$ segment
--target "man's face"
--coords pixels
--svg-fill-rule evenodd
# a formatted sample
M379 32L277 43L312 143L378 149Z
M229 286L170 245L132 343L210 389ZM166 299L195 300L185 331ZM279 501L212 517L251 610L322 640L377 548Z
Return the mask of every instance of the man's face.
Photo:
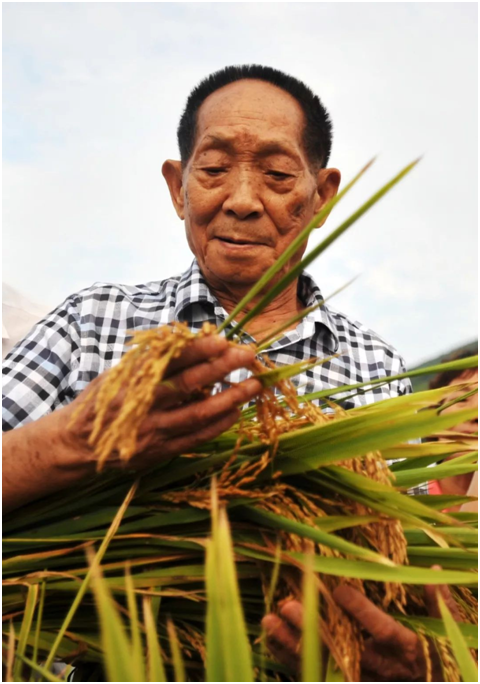
M303 146L304 115L300 106L294 98L279 88L261 81L243 80L224 87L207 98L199 110L196 140L192 155L182 174L182 187L177 212L185 221L188 243L208 281L214 285L251 286L273 264L326 201L336 193L341 175L335 170L313 172ZM288 263L287 268L298 262L307 245Z

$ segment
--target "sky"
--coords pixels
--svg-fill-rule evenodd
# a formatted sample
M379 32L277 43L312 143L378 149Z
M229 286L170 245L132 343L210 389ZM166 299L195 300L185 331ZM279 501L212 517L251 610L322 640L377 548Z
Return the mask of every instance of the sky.
M325 297L358 274L357 280L330 302L332 306L377 332L402 353L409 367L477 337L477 116L477 3L11 3L3 3L3 280L34 301L51 309L71 294L98 281L134 284L165 278L186 270L192 259L182 225L175 213L160 169L165 158L177 158L176 126L189 92L204 76L229 64L258 63L276 67L303 80L319 95L334 121L334 139L330 165L340 169L345 183L374 155L379 155L373 167L332 213L325 226L314 234L309 246L315 245L406 164L422 155L421 163L385 198L353 226L309 268Z

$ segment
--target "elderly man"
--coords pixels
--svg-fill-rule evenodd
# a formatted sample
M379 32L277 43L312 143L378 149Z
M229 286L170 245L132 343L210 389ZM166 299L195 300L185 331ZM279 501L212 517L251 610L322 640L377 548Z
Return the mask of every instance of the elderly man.
M195 331L207 320L219 325L249 289L277 259L322 206L337 193L341 172L327 166L331 147L331 122L320 100L301 82L276 70L259 66L229 67L206 78L189 96L178 130L181 161L165 161L163 171L176 212L185 225L188 243L196 259L184 275L136 286L98 284L71 296L40 323L7 357L4 370L4 504L11 509L43 495L69 487L95 474L95 458L87 442L93 411L84 412L83 424L69 430L69 419L88 383L101 383L109 369L123 355L129 330L158 326L174 320L185 321ZM238 418L240 406L253 399L261 387L246 371L254 352L229 348L223 336L198 341L168 366L169 388L161 387L153 407L142 428L132 465L141 469L186 451L228 429ZM339 353L338 357L296 379L303 393L342 385L396 374L405 369L399 354L376 334L324 305L273 343L267 353L278 364ZM322 299L319 288L305 273L248 325L246 341L266 334L292 318L299 311ZM422 659L416 637L399 625L396 631L389 630L392 665L387 676L397 678L399 662L403 679L418 677ZM374 609L374 642L384 615L363 597L339 596L337 600L360 619ZM396 382L354 399L358 403L411 392L409 383ZM191 399L193 390L222 381L228 374L235 385L201 401ZM300 260L306 245L296 253L285 270ZM372 618L364 626L371 631ZM119 467L114 459L107 466Z

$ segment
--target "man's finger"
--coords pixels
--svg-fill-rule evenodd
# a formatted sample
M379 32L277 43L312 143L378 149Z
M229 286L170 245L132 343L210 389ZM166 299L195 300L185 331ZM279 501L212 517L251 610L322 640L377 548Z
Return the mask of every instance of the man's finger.
M270 614L264 617L262 621L262 626L265 631L267 646L270 652L283 664L293 670L298 668L300 661L300 638L298 632L290 627L286 622L276 615Z
M286 602L282 605L280 609L280 613L281 617L301 634L303 627L303 606L299 601L291 600Z
M254 350L247 348L238 348L230 347L217 358L193 366L166 379L158 389L155 404L166 408L188 398L194 393L203 388L221 381L234 370L249 366L255 358Z
M146 419L141 429L147 431L154 430L159 430L168 435L184 435L189 432L200 429L241 405L249 401L261 391L261 383L253 377L211 397L173 409L166 411L152 412Z
M348 585L342 585L335 588L333 592L333 597L337 604L358 621L361 626L371 634L375 641L384 644L389 644L408 649L415 649L417 644L417 637L412 631L403 626L377 607L358 590Z
M193 339L182 352L180 356L172 360L169 365L167 370L166 377L167 377L189 367L218 356L224 352L228 348L229 344L227 339L218 335L214 335L206 337Z
M239 410L235 409L222 417L217 421L200 430L196 431L184 436L173 438L168 442L168 451L175 454L188 453L205 442L218 436L235 424L239 417Z

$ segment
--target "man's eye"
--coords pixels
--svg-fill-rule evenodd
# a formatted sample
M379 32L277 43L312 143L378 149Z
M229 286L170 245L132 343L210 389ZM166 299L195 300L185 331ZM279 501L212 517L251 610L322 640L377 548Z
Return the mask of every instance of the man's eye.
M271 170L267 172L269 176L277 180L284 180L293 177L289 174L277 171Z
M210 175L215 176L220 174L226 171L227 170L223 167L208 167L203 169L204 171Z

